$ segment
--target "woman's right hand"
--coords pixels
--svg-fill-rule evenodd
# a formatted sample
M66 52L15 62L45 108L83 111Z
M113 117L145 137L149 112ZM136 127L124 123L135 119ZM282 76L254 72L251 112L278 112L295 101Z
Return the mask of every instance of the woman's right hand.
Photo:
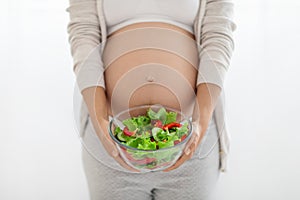
M125 162L121 157L121 156L114 142L110 136L108 132L108 127L109 123L108 119L106 101L106 96L104 88L97 86L93 86L95 87L90 87L85 89L81 92L83 96L83 98L87 106L92 124L96 133L98 137L108 154L112 157L122 166L130 171L139 172L139 171L133 168L127 164Z
M133 168L127 164L126 163L121 157L121 156L116 146L116 145L110 136L108 132L109 121L105 119L100 119L98 125L99 123L100 130L97 134L102 144L106 150L108 154L112 157L122 166L130 171L139 172L139 171Z

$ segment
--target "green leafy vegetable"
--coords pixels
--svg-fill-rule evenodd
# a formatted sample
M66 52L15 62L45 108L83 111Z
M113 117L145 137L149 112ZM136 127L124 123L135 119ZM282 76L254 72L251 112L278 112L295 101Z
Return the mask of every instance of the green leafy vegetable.
M176 133L180 139L184 134L186 134L188 131L188 126L187 128L188 124L187 122L185 123L181 126L182 127L176 128Z
M130 119L123 120L122 123L126 126L128 127L129 131L135 131L136 130L138 125L135 119L133 118L128 118Z
M162 131L163 132L164 132L161 128L155 127L152 129L152 134L153 138L157 141L160 141L162 139L163 135Z
M166 119L165 124L170 124L168 123L175 122L176 121L177 113L175 112L168 112L166 115Z
M181 142L182 136L188 134L188 122L183 123L180 127L175 127L169 128L159 127L152 121L156 120L160 120L163 125L167 125L171 123L176 122L177 116L177 112L167 112L165 108L162 107L156 112L149 108L146 113L146 115L142 115L135 117L129 118L122 121L123 124L127 127L130 132L135 132L131 136L125 135L123 131L120 127L116 127L114 131L115 137L127 146L143 150L152 150L161 149L173 146ZM128 157L133 160L139 168L145 166L150 169L164 163L172 161L178 154L181 148L171 148L166 151L162 151L158 152L154 151L137 151L130 149L126 149L127 154L131 156Z
M151 119L147 116L139 116L132 119L134 119L135 120L138 127L142 127L145 126L151 122Z
M164 125L167 117L167 113L166 109L162 107L162 109L161 107L157 113L156 113L150 108L148 109L147 114L148 115L150 119L154 120L157 119L162 121Z
M120 127L116 127L114 131L114 135L116 136L117 135L121 132L122 132L121 128Z
M157 143L160 149L163 148L174 146L174 145L173 141L168 141L164 142L158 141L158 143Z

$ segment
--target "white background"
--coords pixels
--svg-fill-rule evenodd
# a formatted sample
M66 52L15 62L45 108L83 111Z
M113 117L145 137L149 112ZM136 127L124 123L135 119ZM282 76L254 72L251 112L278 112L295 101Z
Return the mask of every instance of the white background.
M0 116L0 200L88 200L88 191L80 156L80 141L77 135L73 114L73 98L74 78L66 28L69 17L66 10L69 1L53 0L49 1L31 0L23 1L12 0L0 2L0 89L1 93ZM300 104L300 53L299 49L300 41L300 0L244 0L235 2L235 20L238 27L235 33L236 46L231 66L226 78L226 107L227 125L232 137L231 153L229 159L229 171L221 176L215 195L217 200L280 200L284 199L293 200L300 199L299 187L300 183L300 148L299 144Z

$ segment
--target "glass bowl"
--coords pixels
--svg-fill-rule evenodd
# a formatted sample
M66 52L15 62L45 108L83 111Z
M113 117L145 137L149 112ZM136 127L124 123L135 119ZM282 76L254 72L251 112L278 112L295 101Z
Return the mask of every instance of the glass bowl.
M187 118L183 113L175 109L160 105L144 105L140 106L132 107L119 113L110 119L109 128L108 126L110 136L115 143L121 156L126 163L136 169L142 172L158 171L163 170L173 165L178 159L181 156L187 142L190 138L192 134L192 125L191 118ZM178 140L173 142L173 146L169 146L153 150L135 148L131 146L126 145L125 142L120 141L115 134L115 130L118 126L123 131L126 126L122 123L124 120L146 114L149 108L155 112L158 112L162 107L168 112L177 112L176 122L181 124L187 124L187 132L184 137L182 137ZM150 130L151 134L153 134Z

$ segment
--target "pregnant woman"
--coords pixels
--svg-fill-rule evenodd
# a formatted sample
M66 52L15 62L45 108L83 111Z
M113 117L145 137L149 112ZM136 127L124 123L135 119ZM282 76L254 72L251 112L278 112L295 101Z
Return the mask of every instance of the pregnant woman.
M133 200L138 199L208 199L221 171L226 171L226 157L228 153L229 144L227 131L224 127L224 113L222 95L224 77L228 68L233 48L232 34L236 25L232 22L233 4L227 0L102 0L70 0L70 6L66 9L70 14L70 21L68 25L68 30L78 87L83 97L81 112L81 123L80 132L83 142L82 155L84 168L88 183L91 199ZM159 104L182 111L186 115L192 117L194 129L193 135L179 160L171 167L163 171L144 173L138 173L123 161L109 136L107 129L110 117L125 109L143 104Z

